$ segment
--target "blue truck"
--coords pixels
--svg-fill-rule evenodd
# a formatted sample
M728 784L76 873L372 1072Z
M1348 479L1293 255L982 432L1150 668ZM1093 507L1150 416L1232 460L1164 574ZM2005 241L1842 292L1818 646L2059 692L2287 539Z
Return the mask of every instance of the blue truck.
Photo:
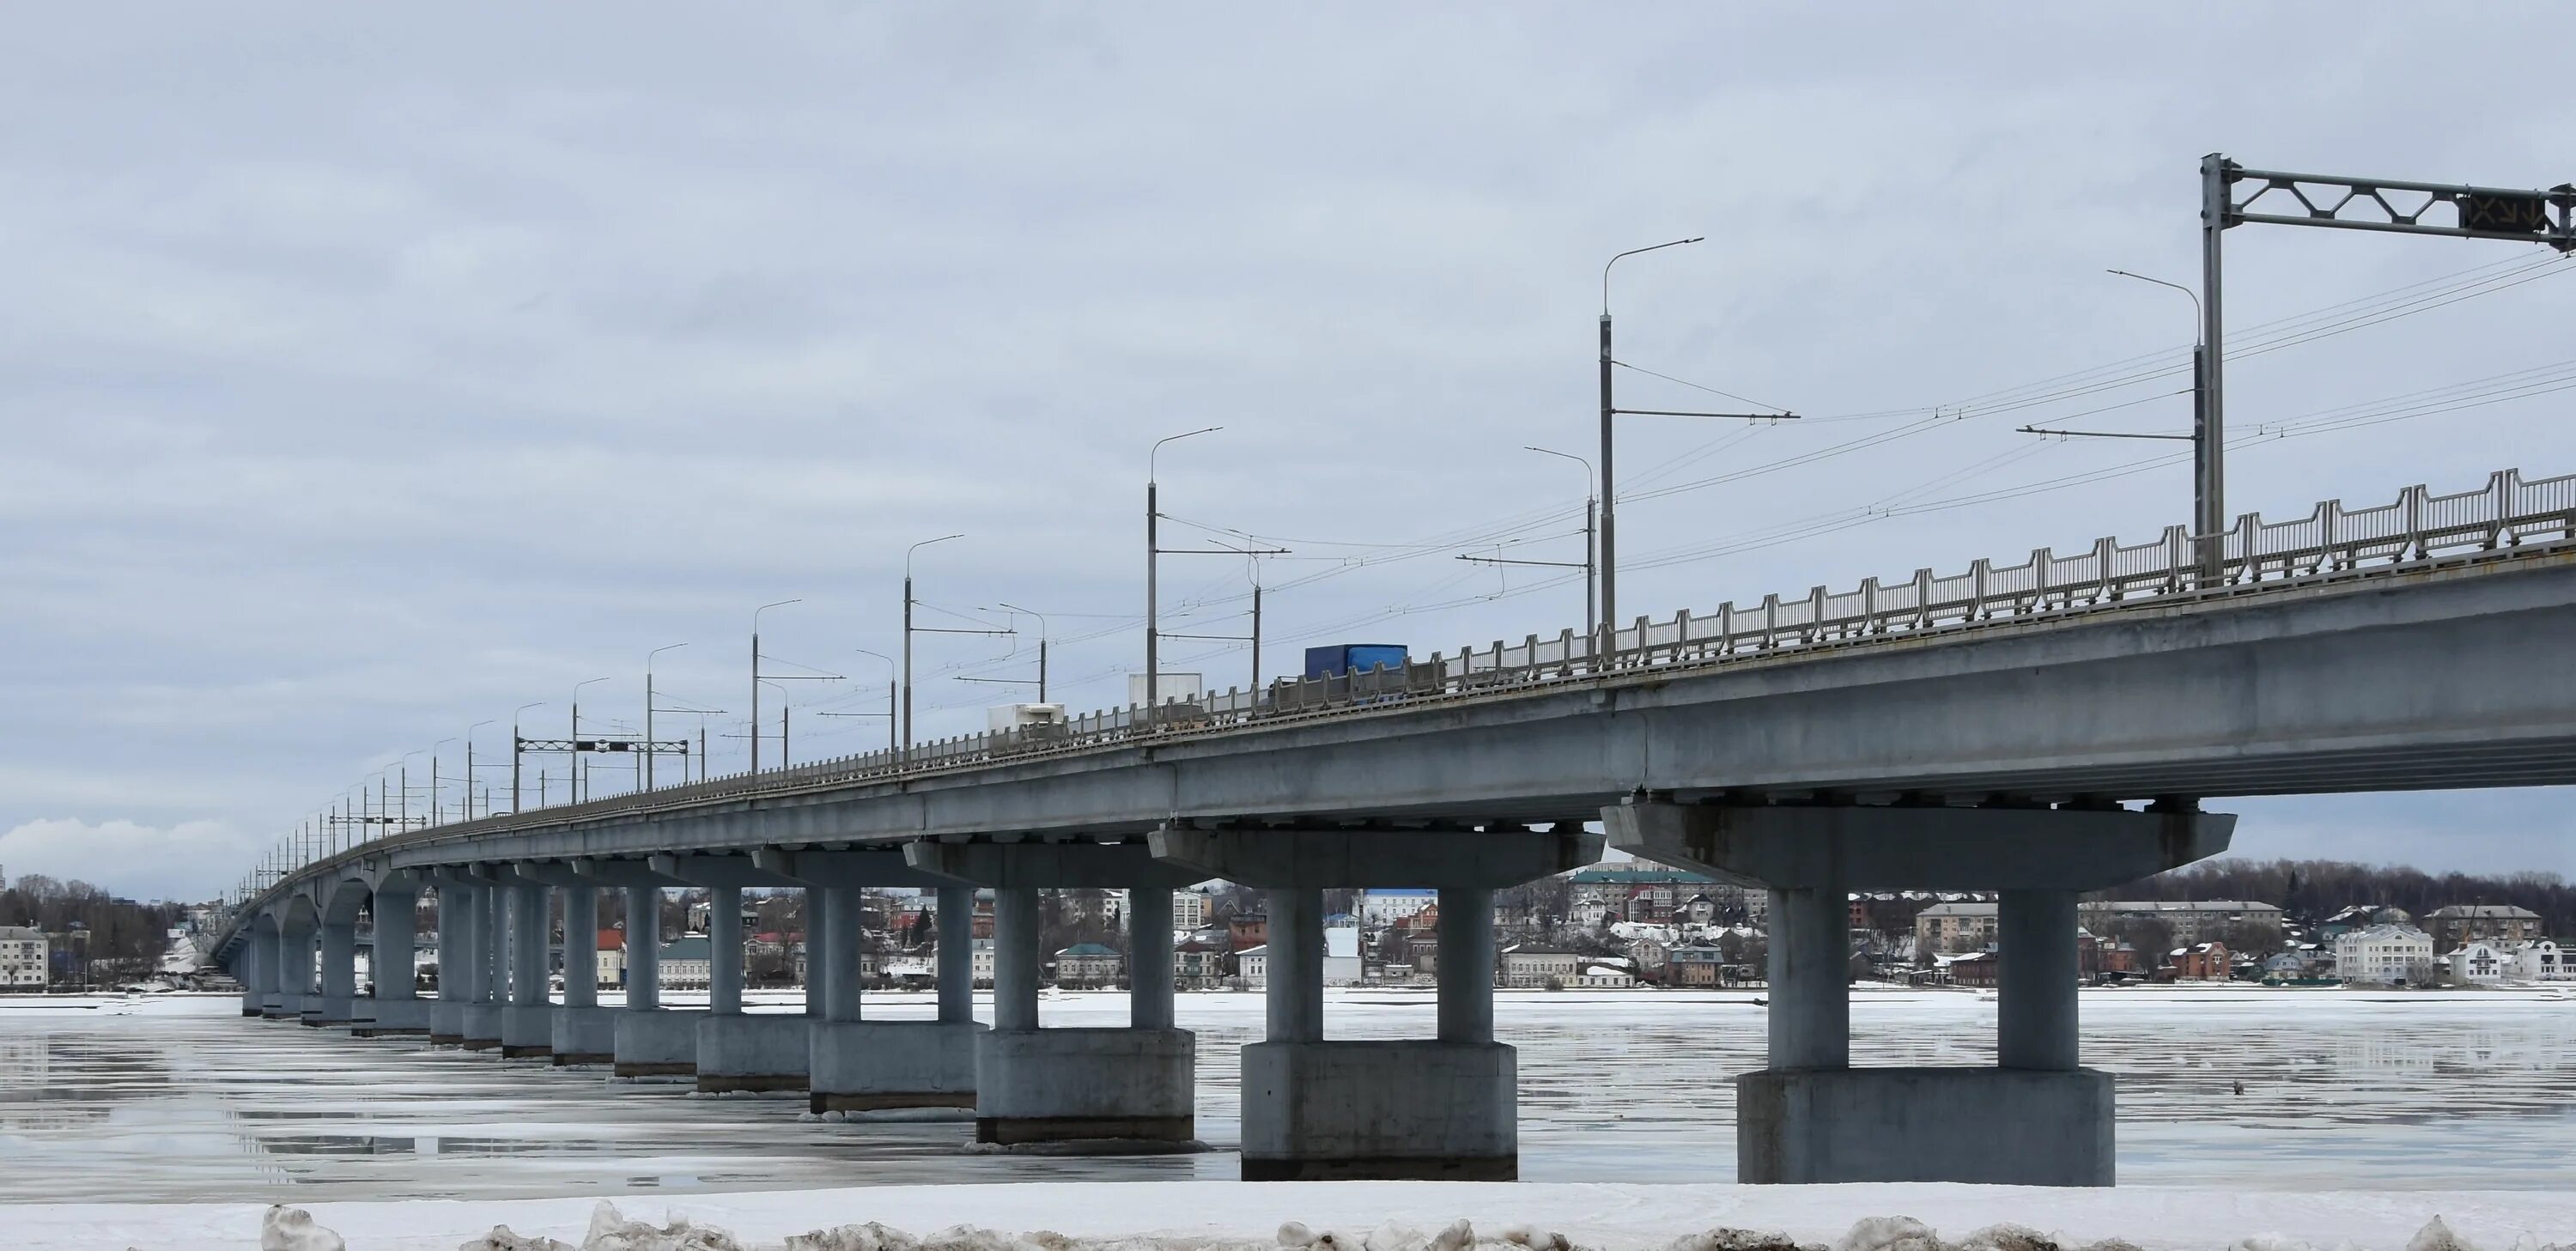
M1365 673L1382 666L1390 671L1401 672L1409 661L1409 652L1404 644L1341 644L1306 648L1304 677L1309 679L1341 676L1348 673Z

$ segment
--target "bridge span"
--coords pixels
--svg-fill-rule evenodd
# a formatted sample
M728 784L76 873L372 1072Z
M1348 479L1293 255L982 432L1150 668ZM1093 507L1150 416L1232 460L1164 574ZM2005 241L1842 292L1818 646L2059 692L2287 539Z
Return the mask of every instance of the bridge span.
M2029 560L1633 623L1596 640L1569 633L1464 648L1394 669L1092 714L1049 736L985 735L439 826L337 850L240 901L216 942L246 986L244 1013L695 1078L703 1089L806 1089L816 1110L970 1107L987 1142L1193 1137L1194 1038L1172 1024L1169 887L1218 876L1269 892L1268 1036L1244 1055L1244 1177L1509 1177L1516 1174L1516 1055L1492 1036L1492 892L1596 859L1602 843L1771 890L1770 1066L1739 1078L1739 1178L1752 1181L1953 1180L2105 1185L2113 1180L2113 1080L2079 1064L2073 937L2077 896L2224 851L2235 818L2201 810L2219 795L2576 784L2576 668L2552 653L2576 632L2576 476L2527 482L2508 470L2481 489L2265 522ZM1899 887L1997 890L2003 958L1996 1069L1855 1069L1849 1063L1845 892ZM1322 1022L1322 890L1348 886L1426 886L1440 891L1437 1037L1393 1042L1326 1041ZM1127 1029L1038 1029L1038 889L1129 888L1133 1009ZM864 1021L857 976L860 888L910 885L938 892L938 1021ZM806 1016L743 1013L740 891L802 887L815 951ZM654 994L658 892L685 884L713 894L711 1010L665 1011ZM629 1002L603 1010L587 977L548 992L551 892L563 895L565 969L591 968L598 890L629 891ZM372 911L378 950L406 952L419 891L439 893L439 999L418 1001L406 975L354 986L355 923ZM996 890L996 994L989 1024L973 1019L967 921L977 887Z

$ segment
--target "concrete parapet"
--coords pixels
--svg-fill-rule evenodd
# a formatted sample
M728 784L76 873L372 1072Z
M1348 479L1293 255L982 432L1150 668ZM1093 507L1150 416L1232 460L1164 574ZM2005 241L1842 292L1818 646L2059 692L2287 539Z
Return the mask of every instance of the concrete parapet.
M1374 1179L1508 1181L1517 1180L1517 1062L1514 1048L1498 1043L1386 1040L1269 1042L1246 1045L1242 1054L1242 1173L1245 1181Z
M1040 1030L990 1031L977 1036L975 1053L976 1137L981 1142L1002 1144L1089 1139L1143 1139L1184 1142L1194 1139L1195 1035L1180 1029L1054 1028Z
M1953 1182L2015 1185L2108 1186L2114 1184L2114 1081L2110 1074L2094 1070L2049 1071L1971 1068L1864 1068L1754 1071L1737 1077L1739 1179L1747 1183ZM1251 1068L1247 1056L1247 1159L1249 1155Z
M413 1036L430 1033L430 1000L382 1000L362 999L355 1004L358 1018L351 1022L351 1033L358 1037Z
M506 1058L542 1058L548 1056L552 1050L554 1009L549 1005L541 1004L510 1004L501 1008L501 1053Z
M621 1077L658 1076L695 1076L699 1051L697 1023L708 1015L701 1011L619 1009L614 1029L614 1073Z
M975 1108L978 1038L987 1028L976 1022L901 1021L814 1022L809 1047L809 1107L814 1113L933 1107Z
M556 1066L614 1064L618 1017L626 1013L623 1009L592 1006L559 1006L552 1010L550 1050Z
M696 1088L709 1094L739 1091L790 1091L806 1089L812 1019L801 1015L770 1014L742 1015L709 1013L697 1017Z
M467 1005L461 1000L427 1000L428 1032L432 1043L438 1045L460 1045L464 1038L464 1024Z
M496 1050L503 1046L503 1025L504 1005L474 1002L464 1004L460 1045L469 1050Z

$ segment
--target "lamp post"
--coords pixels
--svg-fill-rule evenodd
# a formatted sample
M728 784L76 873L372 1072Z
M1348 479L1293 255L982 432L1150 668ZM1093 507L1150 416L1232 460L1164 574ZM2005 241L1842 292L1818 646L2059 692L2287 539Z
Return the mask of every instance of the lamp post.
M459 741L452 737L435 741L430 751L431 775L431 809L429 824L436 825L440 823L443 793L438 765L437 749L447 743Z
M1149 471L1146 492L1146 545L1147 549L1146 592L1147 606L1145 648L1146 687L1146 710L1150 719L1160 705L1158 647L1159 641L1157 571L1159 552L1157 526L1159 514L1156 461L1160 448L1167 443L1222 430L1223 426L1211 426L1158 439L1149 449Z
M2194 307L2195 339L2192 376L2193 419L2191 439L2195 453L2193 529L2205 550L2202 556L2205 567L2216 571L2215 536L2224 528L2223 475L2223 449L2211 436L2211 357L2208 342L2199 336L2208 327L2200 296L2189 288L2172 282L2114 268L2105 272L2174 290L2190 299Z
M572 688L571 707L571 733L569 741L568 770L568 793L574 803L581 802L586 796L581 785L580 757L582 750L579 732L579 692L584 686L611 680L610 676L580 681Z
M495 722L488 719L470 725L464 739L466 746L466 758L464 778L464 818L471 821L475 816L473 799L475 778L473 734L475 730Z
M511 775L511 792L514 816L523 810L521 791L521 764L523 737L520 731L519 714L531 709L546 706L547 701L539 701L519 706L514 712L511 720L513 737Z
M645 753L644 768L644 788L649 790L654 788L654 757L659 754L653 730L654 704L653 658L662 652L688 646L686 642L655 648L648 652L645 677L644 724Z
M897 709L896 704L898 690L897 665L894 658L863 648L856 648L855 653L870 656L883 661L889 665L888 707L884 715L888 721L889 745L890 756L898 751Z
M964 534L951 534L914 543L907 549L902 589L901 706L903 763L908 764L914 743L912 662L913 608L916 602L913 592L913 556L922 547L962 538Z
M755 609L752 615L751 648L751 670L752 682L750 716L750 772L757 773L760 763L760 714L759 710L760 654L759 615L768 609L802 602L800 598L765 604Z
M1594 592L1596 568L1595 526L1597 501L1593 495L1592 466L1585 458L1541 447L1524 445L1525 450L1573 461L1585 469L1587 491L1584 526L1585 552L1582 562L1550 561L1468 555L1459 555L1459 559L1476 563L1582 569L1585 581L1586 638L1589 643L1598 641L1598 622Z
M1615 365L1609 279L1612 266L1625 257L1703 241L1705 237L1692 237L1625 251L1612 256L1603 269L1603 302L1599 325L1599 458L1598 565L1600 637L1594 641L1596 663L1607 653L1615 653L1619 618L1616 599L1616 539L1613 430L1616 415L1667 416L1756 420L1795 419L1795 413L1727 413L1669 410L1622 410L1615 405L1612 373Z
M1004 602L997 602L998 606L1008 611L1027 613L1038 620L1040 625L1036 687L1037 702L1041 704L1047 703L1048 651L1049 636L1051 631L1044 614Z

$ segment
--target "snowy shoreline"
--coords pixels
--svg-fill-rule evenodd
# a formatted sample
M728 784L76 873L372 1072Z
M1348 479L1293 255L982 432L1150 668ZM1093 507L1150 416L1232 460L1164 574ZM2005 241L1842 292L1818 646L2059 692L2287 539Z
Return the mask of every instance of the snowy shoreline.
M793 1236L873 1222L949 1251L1223 1248L1281 1247L1281 1227L1295 1223L1349 1251L1442 1251L1437 1234L1463 1218L1481 1247L1552 1247L1551 1234L1591 1251L1726 1251L1726 1241L1695 1237L1720 1229L1778 1231L1797 1242L1860 1251L1943 1251L1994 1225L2024 1226L2069 1249L2117 1239L2145 1251L2295 1251L2302 1247L2405 1251L2436 1217L2475 1251L2526 1251L2576 1243L2576 1192L2248 1192L2199 1188L2078 1190L1923 1184L1781 1187L1588 1183L1252 1183L1201 1181L907 1186L672 1196L665 1201L615 1195L626 1218L661 1225L683 1218L700 1232L698 1241L614 1242L629 1251L779 1247ZM12 1251L130 1247L145 1251L241 1251L260 1246L266 1204L0 1204L0 1240ZM582 1246L598 1201L586 1197L497 1201L338 1202L308 1205L314 1225L340 1236L352 1251L453 1251L505 1226L519 1236ZM1924 1222L1942 1241L1895 1238L1884 1225L1861 1237L1858 1222L1900 1216ZM882 1236L865 1249L851 1242L842 1251L904 1251L904 1241ZM995 1234L934 1236L963 1225ZM277 1251L320 1251L327 1244L283 1245ZM2042 1244L2012 1244L2004 1251L2037 1251Z

